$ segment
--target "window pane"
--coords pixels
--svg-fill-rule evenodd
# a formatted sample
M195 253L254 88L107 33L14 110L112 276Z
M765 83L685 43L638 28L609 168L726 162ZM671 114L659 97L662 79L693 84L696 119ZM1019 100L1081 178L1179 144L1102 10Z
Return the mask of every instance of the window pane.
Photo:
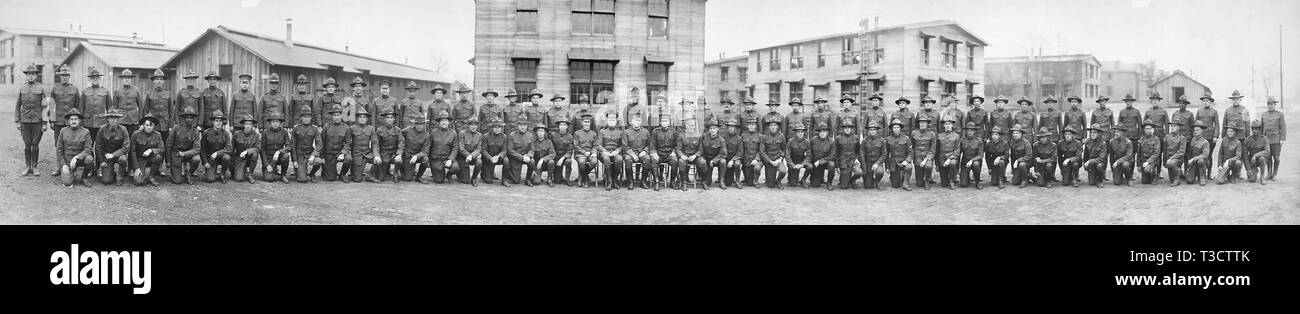
M647 99L651 104L655 104L656 97L668 97L666 85L647 85ZM672 101L665 100L670 106ZM657 117L655 119L657 122Z
M517 92L521 94L528 93L535 89L536 89L537 83L533 82L515 82L514 87Z
M592 92L596 94L593 100L593 104L605 104L609 103L614 96L614 86L611 82L607 84L591 84L591 88Z
M596 12L614 13L615 1L613 0L594 0L594 2L592 10Z
M591 63L586 61L570 61L570 80L577 82L587 82L591 80Z
M537 33L537 19L538 13L535 11L516 11L516 32L531 33Z
M590 34L592 30L591 14L587 13L571 13L571 20L572 28L571 33L576 34Z
M668 65L660 63L647 63L647 82L657 84L667 84L668 80Z
M532 59L514 59L515 75L515 80L517 81L521 80L536 81L537 77L537 72L538 60Z
M610 62L592 62L592 73L591 80L594 82L605 82L612 83L614 79L614 63Z
M739 77L739 81L742 83L746 83L747 81L747 70L749 69L741 67L743 68L738 68Z
M612 35L614 32L614 14L594 14L593 17L593 29L592 33L597 34L607 34Z
M572 103L576 103L578 99L582 96L587 96L589 100L593 99L591 91L591 85L583 83L584 84L570 84L570 92L571 94L569 99Z
M572 7L572 11L576 11L589 12L591 11L592 4L591 0L571 0Z
M728 81L729 77L729 68L727 67L721 67L721 81Z
M668 17L668 0L650 0L649 5L648 14L651 16Z
M537 10L538 6L538 0L516 0L517 10Z
M667 37L668 35L668 18L660 17L649 17L648 22L649 36L658 38Z

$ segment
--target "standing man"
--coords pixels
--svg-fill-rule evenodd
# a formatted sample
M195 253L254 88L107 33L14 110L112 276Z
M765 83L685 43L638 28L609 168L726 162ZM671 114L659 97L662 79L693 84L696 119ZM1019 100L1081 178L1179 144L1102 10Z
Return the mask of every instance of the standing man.
M577 102L570 105L568 109L569 114L572 118L571 126L574 130L573 134L577 134L577 130L581 128L583 116L586 115L595 115L595 111L591 109L590 101L588 96L584 94L577 97ZM594 121L593 122L592 129L594 133L595 128Z
M899 119L893 119L890 123L891 135L886 139L888 160L887 168L890 170L891 188L901 188L906 191L910 191L909 183L910 175L913 171L912 158L912 141L903 130L907 126L906 122Z
M985 144L980 135L983 131L983 127L975 123L975 121L967 120L965 128L966 136L960 141L960 151L961 157L958 161L960 169L960 186L967 187L973 180L976 190L982 190L981 169L983 166L982 162L985 157Z
M1202 102L1202 107L1196 110L1195 115L1195 121L1201 121L1209 127L1203 134L1207 141L1210 141L1210 149L1213 150L1217 145L1219 138L1219 133L1220 125L1218 112L1214 104L1215 100L1210 92L1207 91L1200 99ZM1238 124L1237 134L1243 131L1240 128L1245 126L1245 124ZM1237 178L1240 178L1240 172L1237 172Z
M1233 124L1227 126L1224 138L1220 138L1218 143L1219 151L1214 164L1220 166L1212 172L1216 173L1215 180L1217 184L1235 183L1233 179L1238 177L1243 165L1244 153L1242 143L1231 138L1242 128L1239 124Z
M903 131L904 136L910 135L916 124L917 113L908 110L908 105L910 105L910 100L904 96L896 100L895 103L898 107L898 110L892 114L889 118L891 122L891 128L894 120L897 120L903 123Z
M560 121L566 122L565 127L567 128L573 119L573 117L570 111L564 104L566 98L557 93L550 98L552 105L546 112L546 122L545 124L549 129L548 135L553 137L559 134L558 130L560 127Z
M1010 163L1010 142L1004 137L1005 133L1003 129L999 126L995 126L989 131L990 139L984 144L984 160L989 170L990 179L998 189L1004 189L1005 185L1008 181L1006 177L1006 168Z
M748 121L751 117L756 121L760 121L761 117L756 110L756 103L753 98L746 98L742 103L744 107L742 111L738 113L738 119L741 121Z
M115 108L119 110L122 115L121 124L127 128L128 132L133 132L137 130L143 98L140 89L131 85L136 75L128 69L124 69L119 77L122 79L123 88L114 91ZM128 138L130 133L127 133Z
M225 126L226 119L222 111L218 110L212 113L209 117L212 121L213 127L204 131L201 137L201 154L203 165L205 172L204 181L208 183L219 181L224 184L226 182L225 173L231 163L230 156L232 149L231 140L232 136Z
M970 101L972 108L965 114L965 121L975 123L975 127L979 128L976 133L976 136L981 139L989 139L989 131L992 125L989 119L989 111L984 110L982 106L985 101L984 97L977 95L971 97Z
M204 77L208 84L208 87L200 92L201 104L199 112L200 116L199 119L201 126L205 131L213 126L211 120L207 115L219 110L224 111L229 111L227 107L227 100L225 92L218 88L218 84L222 77L214 71L211 71Z
M268 82L269 91L261 95L257 106L261 109L254 116L254 127L258 126L265 117L274 112L283 114L287 112L289 103L288 98L284 94L279 92L281 79L277 73L271 73Z
M1133 106L1136 99L1130 95L1126 95L1123 100L1126 107L1119 112L1118 117L1117 126L1122 126L1128 135L1128 142L1132 145L1139 141L1140 133L1136 131L1141 128L1141 124L1144 119L1140 111ZM1157 122L1155 135L1159 138L1161 134L1159 130L1163 128L1163 124ZM1158 178L1161 165L1155 165ZM1111 146L1111 155L1115 157L1115 147ZM1126 177L1132 179L1131 168ZM1116 160L1112 160L1111 163L1114 164Z
M502 120L505 125L514 125L518 122L515 120L521 117L526 119L527 115L523 106L519 101L520 95L512 88L505 97L506 97L508 104L503 108L502 115L503 115Z
M991 131L993 127L998 127L1005 132L1009 131L1013 124L1012 112L1006 109L1006 105L1010 102L1005 96L997 96L994 101L995 109L989 112L989 121L990 139L992 133Z
M260 159L261 137L256 127L259 122L251 114L246 114L240 118L240 122L243 126L241 131L233 133L232 144L233 148L232 152L239 152L234 159L233 167L234 173L232 177L236 182L243 182L245 180L251 184L255 184L255 180L253 174L258 167L258 163Z
M549 108L541 106L542 97L545 97L539 90L535 89L528 96L528 100L524 105L523 111L525 112L528 124L546 123L546 113ZM531 134L532 132L523 132Z
M90 80L91 86L82 91L82 113L89 116L88 124L85 117L82 119L83 125L91 134L90 139L92 142L96 137L100 128L107 123L103 116L108 110L113 103L111 96L112 92L108 89L100 85L102 75L96 68L91 68L87 76ZM95 175L92 171L91 176Z
M1151 106L1143 116L1144 120L1149 119L1161 126L1169 123L1169 115L1165 109L1160 106L1163 99L1158 93L1153 91L1149 98ZM1155 132L1157 137L1164 138L1168 132L1164 127L1156 127ZM1186 127L1191 125L1181 125Z
M347 175L353 161L346 152L351 145L351 128L362 124L359 118L357 124L349 126L343 122L341 106L333 106L327 110L330 121L321 127L323 169L323 180L328 181L341 181L348 184ZM364 114L368 116L368 112L363 108L356 114L360 118Z
M239 74L240 90L231 94L231 106L230 111L232 117L241 117L246 114L255 115L259 114L262 110L257 107L258 104L256 95L250 89L252 76L248 74ZM242 124L240 125L231 125L232 129L236 131L242 130Z
M1085 129L1087 125L1087 114L1080 109L1082 99L1077 96L1072 96L1067 98L1067 102L1070 106L1070 108L1063 112L1063 123L1062 128L1074 127L1076 139L1080 137L1079 131Z
M22 71L26 76L27 82L18 89L19 94L15 102L14 115L14 123L20 133L24 143L25 168L21 176L40 176L36 169L39 158L39 145L44 133L49 127L43 118L45 107L46 92L44 86L36 80L42 74L34 64Z
M1052 133L1044 126L1037 135L1039 141L1033 145L1034 168L1038 175L1038 186L1043 187L1052 188L1053 184L1052 179L1056 171L1056 167L1058 160L1058 155L1057 144L1052 139Z
M342 104L343 113L342 113L344 123L351 125L355 123L355 114L359 108L369 108L366 110L371 110L372 106L372 98L367 94L365 89L368 85L359 75L349 84L352 89L352 94L344 98ZM398 127L395 121L394 127ZM321 109L326 109L330 107L325 107ZM317 122L318 126L322 122ZM380 112L378 111L370 111L373 112Z
M781 131L789 138L795 137L794 125L800 124L805 128L805 132L807 127L812 121L812 117L809 115L804 113L803 110L804 105L799 98L795 97L788 103L791 107L791 111L785 118L782 125L786 127ZM807 134L804 134L803 139L807 141L808 137ZM795 180L799 179L792 176L791 179Z
M456 91L458 99L451 112L452 116L452 123L455 131L463 131L467 120L472 116L477 114L475 106L471 99L471 94L472 90L464 84L459 84L459 85Z
M130 132L126 127L120 124L120 120L123 116L119 110L111 109L103 116L108 120L108 124L104 127L95 139L94 147L96 157L102 156L97 168L100 173L101 182L105 185L115 183L120 186L125 177L126 170L128 169Z
M1032 138L1035 130L1038 130L1038 126L1037 117L1034 113L1033 102L1024 96L1022 96L1016 103L1021 106L1021 110L1014 113L1012 118L1014 123L1022 126L1022 136L1028 136Z
M476 121L490 121L494 117L503 117L504 111L504 107L497 103L498 92L492 89L489 89L481 94L485 101L478 107ZM486 127L480 126L479 132L486 132L488 131Z
M717 115L713 114L710 110L710 114L706 116L706 119L713 120L722 121L722 123L729 121L734 117L735 117L739 114L735 107L734 101L729 97L728 97L721 100L722 110ZM824 98L822 103L825 103Z
M417 93L422 88L414 81L409 81L404 89L406 93L406 98L396 102L396 114L405 117L412 117L417 115L422 116L427 116L423 102L417 98Z
M169 133L168 131L174 123L174 119L177 109L173 105L173 97L170 91L165 90L165 81L167 77L161 69L157 69L152 73L151 78L153 87L144 93L144 103L147 111L146 115L152 115L155 120L154 126L154 130L159 133L162 139L166 139ZM152 169L157 171L158 166ZM156 172L151 175L158 175Z
M172 126L180 124L179 121L184 119L178 115L187 108L196 113L203 108L202 101L202 91L195 86L195 82L199 76L190 69L183 78L186 83L186 87L180 90L176 93L175 102L173 109L177 119L177 123L171 123ZM164 129L164 140L170 139L170 132L171 128ZM167 161L170 166L170 158Z
M317 97L301 97L307 100L315 98L308 110L317 125L323 125L323 113L338 104L341 109L344 105L345 96L337 94L338 85L335 79L331 77L326 79L322 86L326 91ZM302 107L297 104L300 100L299 95L310 94L306 92L306 85L299 86L299 94L292 97L293 107L299 109L296 116L302 116ZM305 77L299 76L300 79L305 82ZM344 122L348 122L345 117Z
M784 136L785 124L784 126L785 119L783 115L778 112L780 104L777 100L770 100L767 104L768 112L760 118L766 128L767 124L774 122L777 124L778 131ZM791 99L795 101L799 99Z
M1088 185L1103 188L1103 180L1107 166L1108 151L1109 145L1102 135L1106 134L1105 125L1096 121L1087 128L1088 138L1083 144L1083 170L1088 173Z
M1186 95L1181 95L1176 101L1180 108L1171 114L1171 121L1176 121L1183 125L1194 125L1195 121L1196 121L1195 114L1187 109L1190 102ZM1181 132L1184 136L1192 136L1192 130L1185 130Z
M157 168L162 164L164 152L164 142L161 134L154 129L158 124L158 120L151 113L147 113L142 119L141 129L131 135L131 141L128 146L131 157L130 164L134 166L135 185L140 186L146 184L158 186L154 176L158 173Z
M1045 128L1047 133L1048 140L1053 143L1059 142L1062 125L1062 112L1057 110L1058 102L1054 97L1048 96L1043 102L1047 109L1043 112L1039 114L1038 121L1040 130Z
M1280 163L1282 142L1286 140L1287 131L1284 114L1276 109L1278 101L1275 97L1269 96L1267 100L1267 106L1268 110L1261 114L1260 120L1264 134L1269 140L1269 148L1271 159L1271 166L1268 173L1267 179L1274 182Z
M403 112L400 107L398 99L391 96L391 81L387 80L381 80L379 84L380 96L376 97L371 101L371 105L367 109L368 112L380 112L388 110L392 110L395 114L399 114ZM412 124L409 120L414 117L403 115L401 119L396 123L399 128L405 128ZM361 108L357 108L358 113Z
M1128 184L1131 188L1134 184L1132 176L1135 155L1133 149L1133 142L1124 133L1129 129L1121 124L1113 127L1114 136L1109 142L1106 150L1109 154L1110 166L1116 185Z
M308 91L310 82L305 75L298 75L295 79L295 94L288 96L288 106L284 108L283 112L280 116L282 121L284 117L297 117L299 110L307 110L309 114L314 115L313 119L319 119L317 107L322 99L318 99L314 93ZM332 82L332 78L327 80L323 86L327 91L332 90L324 86L338 86ZM264 118L268 127L271 120Z
M180 115L182 123L173 126L166 143L166 148L172 183L178 185L183 183L193 184L193 174L201 164L201 134L195 120L199 116L194 107L183 107Z
M960 99L952 95L947 95L945 103L942 106L939 111L941 115L951 117L956 121L955 128L962 128L965 124L965 113L960 108ZM953 131L959 134L959 138L962 131L958 130Z
M45 111L50 113L46 115L46 122L53 131L57 148L60 130L67 126L67 121L63 117L72 109L77 109L80 111L85 111L82 107L80 90L72 84L70 79L71 73L68 65L64 64L60 68L57 73L61 78L61 83L54 86L50 92L51 96L54 100L54 106L45 108ZM58 176L62 167L55 167L55 170L50 174L53 176ZM37 147L35 156L39 156L39 150ZM39 175L39 173L33 172L33 175ZM34 164L32 167L34 172L35 167Z
M922 118L931 122L925 129L936 133L941 129L938 125L933 123L941 120L939 111L933 109L936 100L926 95L921 99L921 104L922 110L916 112L918 127Z
M858 134L865 134L867 133L865 129L874 121L878 127L886 125L888 122L888 113L882 108L883 94L879 92L874 92L868 99L868 107L860 111L858 122L860 122L860 129Z

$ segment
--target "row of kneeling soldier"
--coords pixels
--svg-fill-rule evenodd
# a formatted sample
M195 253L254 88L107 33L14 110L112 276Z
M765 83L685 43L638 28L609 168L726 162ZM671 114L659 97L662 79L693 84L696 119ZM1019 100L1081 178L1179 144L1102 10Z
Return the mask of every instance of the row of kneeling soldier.
M718 188L806 186L856 188L859 179L866 188L984 187L980 170L988 170L992 185L1080 185L1079 170L1089 173L1088 185L1151 183L1179 183L1234 182L1246 172L1253 183L1276 177L1281 141L1285 140L1285 121L1272 98L1260 119L1250 119L1235 91L1221 120L1208 93L1200 98L1205 107L1192 114L1185 96L1178 99L1179 109L1169 114L1159 107L1160 95L1151 95L1152 108L1143 113L1133 107L1133 97L1125 96L1126 108L1115 114L1105 107L1107 97L1098 98L1099 109L1082 112L1079 97L1068 97L1069 110L1055 111L1056 99L1047 96L1048 111L1035 112L1029 99L1020 97L1021 110L1008 110L1006 97L995 98L996 110L982 110L983 97L975 96L968 110L958 109L956 97L946 97L942 108L932 108L937 100L922 95L922 110L908 110L911 100L900 96L891 112L882 109L883 94L871 95L869 105L858 107L848 94L840 99L841 110L832 110L820 96L813 111L804 113L800 100L792 98L790 113L777 113L778 102L770 101L767 114L757 112L753 99L746 98L740 111L726 98L720 112L693 106L691 101L682 99L684 115L657 115L657 127L644 127L649 111L629 108L597 116L584 95L575 106L564 107L565 96L554 95L550 109L539 105L544 95L535 90L523 95L510 90L506 107L496 105L494 90L481 94L489 102L476 107L462 96L455 105L440 101L447 89L435 86L433 103L417 104L411 94L420 87L407 85L409 103L388 99L388 82L381 82L381 96L373 98L333 96L334 81L326 80L324 95L307 94L305 77L298 77L298 94L286 97L275 89L260 97L247 96L250 76L241 74L241 88L229 107L205 105L207 98L223 98L219 89L192 91L194 75L188 73L189 87L173 95L163 90L165 75L155 70L153 90L141 92L128 85L112 93L97 85L99 73L91 70L92 87L80 92L66 80L48 92L34 79L39 73L31 66L16 106L16 121L27 145L27 175L34 175L40 133L54 127L61 173L69 185L85 177L99 177L104 183L121 184L130 176L138 184L156 184L155 176L169 177L174 184L192 184L199 176L210 182L298 181L391 182L409 181L442 183L456 181L466 184L493 183L500 165L500 184L604 184L606 188L685 188L694 183L706 189L717 179ZM367 83L353 80L354 95ZM463 95L471 90L461 85L455 92ZM704 132L693 132L702 121Z

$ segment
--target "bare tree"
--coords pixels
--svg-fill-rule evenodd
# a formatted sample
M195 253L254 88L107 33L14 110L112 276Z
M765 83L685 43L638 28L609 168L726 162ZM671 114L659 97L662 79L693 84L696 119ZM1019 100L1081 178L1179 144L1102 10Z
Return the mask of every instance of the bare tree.
M1267 67L1260 73L1260 77L1262 81L1266 96L1272 96L1271 91L1271 86L1277 81L1279 74L1278 68L1272 67Z
M436 74L440 74L445 73L448 69L448 62L445 56L445 53L438 51L434 51L436 52L431 52L428 56L429 65L428 69Z

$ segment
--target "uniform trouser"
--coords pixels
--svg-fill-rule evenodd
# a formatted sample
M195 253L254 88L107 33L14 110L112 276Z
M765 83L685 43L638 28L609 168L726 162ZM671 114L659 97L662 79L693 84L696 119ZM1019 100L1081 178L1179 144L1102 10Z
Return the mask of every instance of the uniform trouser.
M573 158L574 162L577 166L579 182L587 182L590 174L599 164L599 159L593 155L591 156L576 154Z
M135 165L135 170L143 173L145 180L140 180L136 182L136 185L144 185L148 179L152 179L152 176L158 172L158 169L163 163L164 158L159 154L154 154L148 157L141 155L137 155L137 164Z
M711 159L703 157L697 158L696 162L697 168L697 176L701 179L703 184L711 184L715 167L717 169L719 184L720 186L725 184L723 181L725 177L729 176L731 174L728 170L727 160L724 156L718 155Z
M478 170L485 183L491 184L495 178L496 166L502 166L502 176L501 180L506 180L506 177L509 176L510 162L509 157L503 156L495 163L491 161L491 156L485 154L480 156L479 163L479 167L482 168Z
M838 164L840 171L840 178L841 176L839 187L842 189L847 189L853 187L856 181L863 176L863 172L861 162L859 159L841 159Z
M1099 162L1093 160L1085 161L1082 167L1088 174L1088 184L1089 186L1101 184L1105 176L1105 172L1107 168L1107 164L1103 161Z
M125 180L126 173L129 168L129 160L127 155L120 155L110 159L104 159L99 162L100 180L102 184L111 184L121 180Z
M482 162L479 158L471 158L467 163L464 158L469 156L458 156L456 162L458 165L458 171L456 175L461 183L466 184L471 184L474 179L479 176L482 170L481 166Z
M24 122L20 124L21 130L21 136L24 143L24 154L26 167L35 168L39 159L39 144L43 137L42 122L30 123Z
M914 167L911 162L906 160L901 163L890 161L890 175L891 187L894 188L907 187L911 175L914 170Z
M1121 185L1125 184L1132 179L1134 169L1132 161L1122 159L1112 162L1111 167L1112 176L1115 185ZM1154 167L1158 169L1158 166Z
M1271 155L1266 151L1262 151L1251 156L1249 162L1244 163L1247 170L1247 180L1252 183L1256 182L1256 179L1261 180L1265 180L1271 165Z
M926 187L932 174L935 165L933 160L914 160L914 171L916 186L921 188Z
M978 158L974 158L966 161L971 164L967 167L966 163L961 163L959 171L960 175L959 184L962 187L967 187L972 181L978 184L981 180L981 170L983 167L982 161Z
M217 175L223 175L230 170L232 162L230 156L225 153L217 153L216 157L205 161L208 166L205 170L204 182L211 183L217 181ZM222 169L218 169L219 166Z
M625 180L629 181L637 175L640 175L643 180L645 179L647 173L657 173L658 159L658 154L653 154L646 152L635 153L637 157L635 161L631 152L625 154L622 160L623 168L625 175ZM641 163L642 165L641 173L634 175L632 165L635 163Z
M355 160L350 156L341 152L327 153L329 152L323 154L322 159L324 158L322 174L322 178L326 181L335 181L344 179ZM340 154L345 155L340 160L339 156Z
M1145 164L1139 167L1138 171L1141 176L1140 183L1143 184L1154 184L1156 181L1156 174L1158 173L1158 169L1163 166L1156 164L1147 165Z
M576 156L569 157L567 153L563 154L557 154L553 161L553 165L547 169L548 171L548 177L551 182L567 182L574 170L578 168L578 165L576 160Z
M542 178L542 171L549 171L548 176L552 179L554 178L556 173L554 170L556 163L554 157L546 157L539 153L535 153L532 157L531 163L529 165L531 172L530 179L536 184L538 179Z
M936 167L939 172L940 180L940 187L955 185L958 180L958 171L960 167L958 159L954 158L948 158L943 160L941 164Z
M742 171L744 167L743 162L743 158L738 158L734 159L726 159L726 170L724 171L725 175L719 180L726 185L740 186L741 182Z
M258 167L259 158L259 154L247 154L243 157L234 157L232 179L237 182L252 181L253 174Z
M74 163L72 165L69 170L73 174L79 174L79 176L73 176L72 184L77 184L91 175L96 169L96 165L94 162L94 157L90 158L80 158ZM77 169L79 166L82 170L78 173ZM66 173L63 175L71 175Z
M1269 144L1269 149L1271 157L1271 164L1268 173L1268 179L1274 179L1278 171L1278 168L1280 164L1280 157L1281 143L1275 143L1273 144Z
M863 177L864 179L864 188L879 188L883 178L886 172L886 167L882 164L875 164L873 163L868 169L864 169L865 173Z
M291 153L288 152L280 153L277 160L274 151L270 152L261 153L263 172L263 180L268 181L275 181L289 174L289 166L292 159ZM175 164L171 166L175 169Z
M1185 182L1191 184L1201 180L1208 179L1204 169L1209 168L1208 159L1204 158L1197 158L1195 157L1188 160L1186 167Z
M1035 171L1037 172L1039 180L1038 179L1037 183L1039 187L1046 186L1056 171L1057 166L1055 161L1049 160L1042 162L1037 162L1035 159Z
M787 183L791 185L802 182L804 177L809 177L813 173L812 168L812 164L810 159L805 158L803 161L795 161L792 159L784 164L787 169Z
M1030 169L1033 166L1034 162L1031 157L1022 157L1014 160L1012 167L1012 177L1010 181L1011 185L1020 185L1024 183L1027 183Z
M832 184L833 179L837 168L834 161L830 160L820 160L815 162L814 161L812 168L810 169L812 173L811 177L811 185L814 187L820 187L821 184Z
M517 158L509 156L505 156L508 162L502 172L503 179L508 179L513 184L521 184L523 180L530 180L532 176L530 171L524 173L523 168L527 166L531 166L531 163L526 162L521 158Z
M786 158L783 157L773 160L777 165L773 165L768 162L762 162L764 173L764 181L767 187L772 188L777 187L783 179L787 176L789 169Z
M343 166L351 169L344 171L340 171L339 177L350 175L353 182L362 182L372 174L365 171L365 166L370 163L374 169L379 167L374 165L373 156L353 154L352 156L346 156L346 161Z
M202 162L201 157L197 155L186 157L182 157L178 151L173 153L169 154L168 162L170 169L171 182L175 184L180 184L187 180L187 177L197 170ZM182 169L184 163L189 163L188 169Z
M320 158L316 158L311 162L307 162L311 155L307 153L301 153L293 155L293 159L297 164L297 168L294 170L296 174L296 181L300 183L309 183L314 176L314 173L324 165L324 160Z
M672 152L653 152L651 154L655 164L655 168L651 170L654 176L658 182L672 182L672 176L681 177L676 175L677 170L685 168L679 166L680 159L672 156ZM669 167L670 178L665 178L662 175L663 171L659 171L660 164L661 162Z
M1169 174L1170 178L1169 177L1170 182L1181 179L1182 171L1185 162L1181 159L1172 158L1165 160L1164 165ZM1158 170L1157 173L1158 176Z
M996 185L1000 186L1008 181L1006 176L1006 172L1009 161L1009 156L987 156L985 161L990 175L990 180Z
M1217 184L1223 184L1230 183L1233 178L1238 177L1242 167L1242 161L1233 157L1224 162L1215 180Z
M756 186L757 182L757 176L760 172L762 163L756 158L752 159L742 158L741 171L740 171L743 176L743 184L751 186Z
M424 172L429 169L435 169L431 176L434 182L439 183L443 183L449 181L452 175L459 171L458 164L453 160L450 167L446 167L446 163L450 156L437 157L421 156L419 157L414 157L414 162L410 158L404 157L397 161L402 176L401 177L403 181L414 181L424 176Z
M1059 167L1063 184L1072 184L1079 180L1079 175L1078 171L1081 166L1080 160L1076 157L1066 159L1061 163Z
M387 179L395 179L399 175L398 171L391 171L390 166L400 166L400 161L395 159L396 151L393 152L380 152L379 154L380 162L372 166L372 177L379 181L383 181ZM354 171L357 170L355 160L354 162ZM400 171L400 167L396 168Z
M614 184L618 179L622 163L623 163L623 156L619 154L612 154L608 156L602 154L598 154L598 158L605 171L605 179L608 184Z

